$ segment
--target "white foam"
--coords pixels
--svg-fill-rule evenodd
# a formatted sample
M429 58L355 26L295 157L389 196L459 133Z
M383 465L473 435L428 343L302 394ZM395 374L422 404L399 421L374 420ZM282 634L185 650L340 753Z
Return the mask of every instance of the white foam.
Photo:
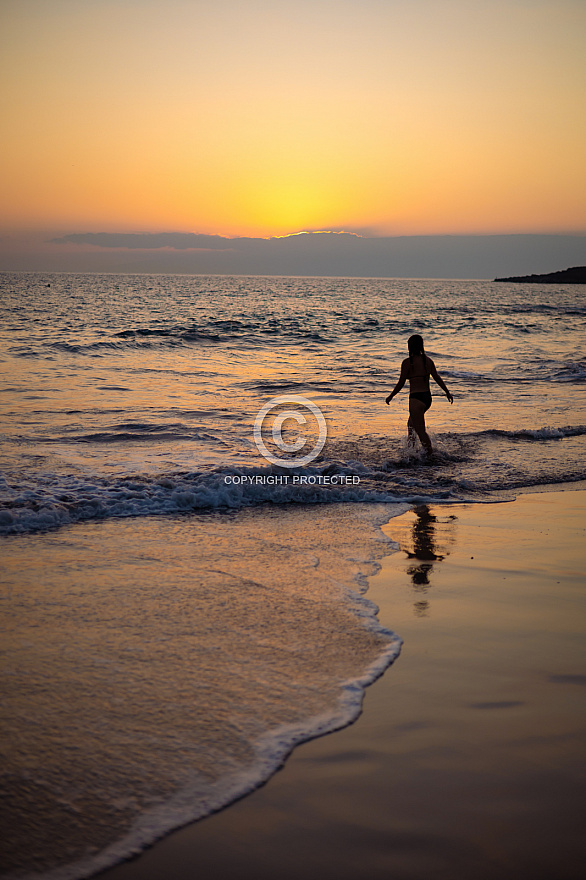
M0 535L19 534L51 529L83 521L122 517L165 515L210 509L237 509L264 504L366 502L374 501L399 502L407 500L394 494L374 492L351 481L332 484L332 475L321 477L329 483L319 482L321 474L317 471L303 474L307 482L295 482L296 472L285 475L286 483L272 483L268 481L272 475L270 468L250 468L245 470L230 469L204 474L169 474L157 477L149 476L98 478L56 475L52 474L30 478L29 485L11 486L7 483L1 487ZM336 471L337 476L355 477L354 469L338 467Z
M348 524L354 523L354 532L344 532L348 550L359 558L354 559L358 572L354 577L355 588L337 581L350 602L361 618L366 629L383 638L384 642L373 662L356 676L340 683L340 696L333 708L294 723L280 725L259 736L252 744L255 757L247 766L227 772L214 783L206 784L200 775L195 775L175 794L167 800L141 813L125 835L98 853L42 873L19 874L19 880L32 880L41 876L46 880L79 880L90 876L138 853L169 832L218 810L253 790L266 781L283 763L295 746L302 742L347 726L359 716L366 687L376 679L398 657L402 643L399 636L383 627L376 618L377 607L361 595L367 584L367 576L380 568L376 560L383 555L373 544L365 553L361 543L354 549L351 535L358 533L354 513L374 528L377 544L384 544L390 551L397 548L378 528L391 517L403 512L407 506L370 505L355 510Z
M399 636L381 627L378 631L388 634L390 641L387 649L363 676L344 683L338 711L313 717L301 724L284 725L258 739L255 746L257 757L254 763L242 771L227 775L214 784L205 787L198 781L185 787L167 802L140 815L126 835L97 854L43 873L17 874L19 880L83 880L136 855L169 833L221 809L253 791L264 783L279 769L296 746L306 741L346 727L358 718L361 712L365 688L378 678L399 655L402 643ZM4 880L10 880L17 875L6 875Z

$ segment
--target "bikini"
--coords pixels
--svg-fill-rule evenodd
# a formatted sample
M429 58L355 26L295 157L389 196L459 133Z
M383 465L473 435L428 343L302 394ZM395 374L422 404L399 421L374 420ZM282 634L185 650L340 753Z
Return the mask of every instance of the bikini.
M418 400L425 404L426 409L425 410L429 409L432 403L432 396L430 390L425 392L411 392L409 395L410 398L413 398Z
M432 396L430 391L413 392L410 392L409 397L421 401L425 406L425 411L431 407L432 401ZM409 377L410 379L417 378L424 378L428 379L429 375L426 373L425 375L413 376Z

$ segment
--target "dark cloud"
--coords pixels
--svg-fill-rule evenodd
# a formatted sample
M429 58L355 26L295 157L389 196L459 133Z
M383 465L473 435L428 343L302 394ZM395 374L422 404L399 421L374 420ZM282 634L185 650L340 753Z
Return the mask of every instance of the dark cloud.
M237 237L233 238L195 233L75 233L50 240L55 245L91 245L93 254L100 253L96 262L88 251L88 271L180 272L210 274L230 274L323 275L378 277L486 278L546 272L586 263L586 235L495 235L363 237L354 233L315 232L268 239Z
M213 250L233 250L233 243L256 241L252 239L230 239L223 236L189 233L76 233L52 239L50 243L61 244L69 243L78 244L87 244L102 248L151 249L170 248L176 250L194 249Z

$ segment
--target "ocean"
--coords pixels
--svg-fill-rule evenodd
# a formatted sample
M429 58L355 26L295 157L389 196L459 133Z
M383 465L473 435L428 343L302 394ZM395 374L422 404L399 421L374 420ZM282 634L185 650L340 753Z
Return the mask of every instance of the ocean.
M402 639L380 625L365 591L382 558L396 549L379 527L413 505L508 502L519 489L586 480L586 362L583 351L586 305L583 287L441 280L155 275L49 275L20 273L0 275L0 530L2 550L3 666L2 800L12 831L5 840L7 876L81 879L139 851L172 829L215 811L259 785L278 768L296 743L349 724L360 712L365 687L397 659ZM431 461L406 441L407 389L386 406L412 333L419 333L455 399L451 406L437 386L426 420L435 451Z

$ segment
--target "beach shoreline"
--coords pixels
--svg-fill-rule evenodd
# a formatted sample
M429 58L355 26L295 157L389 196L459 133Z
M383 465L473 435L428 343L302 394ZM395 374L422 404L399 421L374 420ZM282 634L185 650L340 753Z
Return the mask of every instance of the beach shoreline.
M401 657L367 691L362 716L348 728L297 747L283 769L258 790L216 814L170 835L139 857L100 874L104 880L186 880L191 877L320 878L443 878L572 880L581 876L585 852L579 825L586 789L583 741L585 721L579 702L586 679L584 659L583 539L586 492L581 484L520 493L514 503L425 505L391 520L382 530L403 549L385 558L379 573L370 578L367 598L379 605L379 621L405 639Z

